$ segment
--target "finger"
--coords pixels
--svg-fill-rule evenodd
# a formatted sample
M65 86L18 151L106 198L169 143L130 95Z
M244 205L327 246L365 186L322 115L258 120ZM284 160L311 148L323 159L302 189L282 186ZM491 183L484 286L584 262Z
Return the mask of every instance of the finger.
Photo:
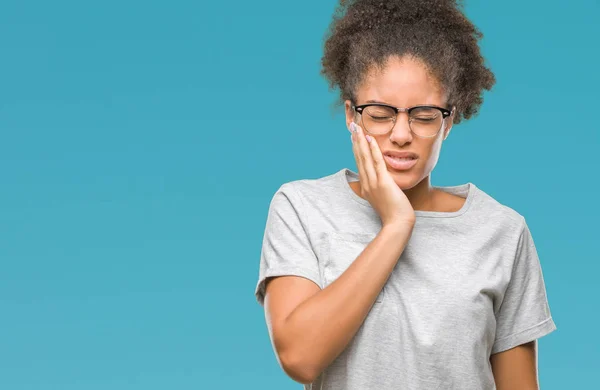
M387 167L381 151L376 140L372 137L370 144L371 153L374 167L376 172L379 177L387 172Z
M363 129L358 125L356 126L357 130L356 133L359 155L362 159L363 169L366 175L366 178L370 184L370 185L374 185L377 179L377 175L374 167L369 144L365 136Z
M351 133L355 132L354 131L354 122L350 122L349 126L348 127L348 131Z

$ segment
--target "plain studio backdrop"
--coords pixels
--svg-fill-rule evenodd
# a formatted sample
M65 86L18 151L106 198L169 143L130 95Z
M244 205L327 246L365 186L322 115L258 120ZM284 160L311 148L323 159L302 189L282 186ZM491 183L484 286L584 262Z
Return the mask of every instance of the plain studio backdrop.
M298 389L276 364L261 309L254 298L262 236L270 198L283 182L326 175L355 165L341 110L331 109L336 97L319 74L323 37L336 4L333 0L277 1L104 1L100 2L3 0L0 9L0 388L13 390L254 389ZM559 330L540 341L540 378L543 390L594 388L600 363L598 284L598 212L599 89L600 6L597 0L559 1L468 1L465 12L484 33L482 50L498 80L493 92L486 93L480 116L454 127L432 177L435 185L454 185L470 181L527 217L543 267L551 310Z

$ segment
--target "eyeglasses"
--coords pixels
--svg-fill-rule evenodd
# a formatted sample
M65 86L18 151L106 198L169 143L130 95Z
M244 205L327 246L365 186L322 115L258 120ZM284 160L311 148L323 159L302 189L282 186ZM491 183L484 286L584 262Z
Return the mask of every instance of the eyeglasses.
M353 110L360 115L360 126L367 132L376 135L381 135L386 134L392 130L395 125L400 112L404 112L408 113L408 121L411 131L416 135L422 137L433 137L437 135L443 126L444 121L452 112L444 108L434 106L424 105L407 108L400 108L380 103L372 103L356 106L352 106Z

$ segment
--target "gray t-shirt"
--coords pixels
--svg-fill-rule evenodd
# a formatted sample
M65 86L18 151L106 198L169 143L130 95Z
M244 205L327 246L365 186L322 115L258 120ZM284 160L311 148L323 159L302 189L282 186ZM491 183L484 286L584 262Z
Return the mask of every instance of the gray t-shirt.
M347 347L307 390L427 389L493 390L495 385L489 359L491 354L504 351L548 334L556 329L549 307L541 267L531 234L523 216L494 199L472 183L439 188L467 199L461 209L454 212L416 211L417 220L410 240L363 324ZM264 281L268 276L295 275L307 278L324 288L343 273L381 229L381 221L369 202L354 193L347 182L359 180L357 174L348 168L324 177L294 181L283 184L274 195L270 203L260 260L259 278L255 293L259 303L264 306Z

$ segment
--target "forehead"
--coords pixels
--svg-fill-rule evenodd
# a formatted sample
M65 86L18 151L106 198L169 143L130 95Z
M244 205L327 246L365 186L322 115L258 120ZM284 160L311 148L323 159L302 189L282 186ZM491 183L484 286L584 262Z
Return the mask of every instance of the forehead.
M407 107L422 104L445 105L445 93L439 82L431 73L421 60L410 57L392 57L381 67L371 67L367 72L361 84L356 90L357 103L362 104L369 100L382 102L401 107Z

